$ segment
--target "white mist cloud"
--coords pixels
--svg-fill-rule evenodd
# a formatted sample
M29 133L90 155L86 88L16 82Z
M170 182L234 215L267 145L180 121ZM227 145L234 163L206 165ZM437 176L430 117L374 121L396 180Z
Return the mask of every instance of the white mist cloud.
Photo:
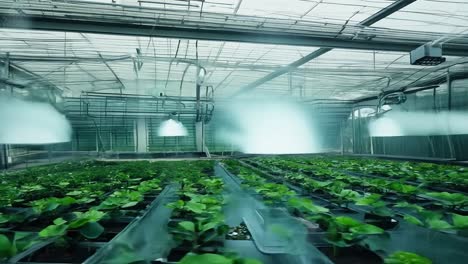
M183 125L181 122L172 119L168 119L170 120L163 121L160 126L158 130L158 135L163 137L180 136L187 136L187 130Z
M436 113L418 112L388 112L382 117L372 121L369 125L369 131L371 136L378 137L401 136L418 136L441 135L447 135L468 134L468 113L458 112L440 112Z
M237 146L245 153L266 154L310 153L318 152L318 148L316 142L317 138L312 128L311 119L303 109L297 103L276 100L260 101L251 100L247 101L233 103L226 107L221 118L227 121L228 124L221 128L225 141Z
M30 102L10 97L4 96L0 98L0 143L13 144L40 144L66 142L71 140L72 129L65 116L61 114L53 107L48 103Z

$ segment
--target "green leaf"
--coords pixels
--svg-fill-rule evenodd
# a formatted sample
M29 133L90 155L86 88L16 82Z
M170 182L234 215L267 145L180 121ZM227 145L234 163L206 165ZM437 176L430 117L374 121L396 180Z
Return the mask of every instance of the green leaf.
M93 198L88 198L84 197L84 198L79 199L78 198L77 203L84 204L90 203L95 201L97 199Z
M468 229L468 216L458 215L460 214L454 214L453 212L452 217L452 219L454 227L458 229Z
M185 206L191 211L195 213L202 213L206 209L206 205L204 204L199 203L191 201L188 201Z
M183 200L180 200L170 203L167 204L166 207L175 209L179 209L183 207L184 206L184 202Z
M81 194L84 192L77 190L74 191L66 193L66 195L72 196L76 196Z
M398 202L394 207L400 208L404 208L413 209L417 211L421 211L425 209L424 208L420 206L413 204L411 204L407 202Z
M106 214L106 213L96 210L89 210L83 214L83 217L87 218L89 221L93 221L96 222L102 219Z
M45 228L39 232L39 236L42 237L48 237L63 236L65 233L68 227L68 226L63 224L61 225L51 225Z
M94 239L100 236L104 231L104 227L102 227L99 223L95 222L88 222L80 228L80 233L85 237L89 239Z
M178 263L181 264L228 264L232 264L234 261L224 256L215 254L206 254L198 255L192 254L188 254Z
M62 218L58 218L56 219L52 222L56 225L61 225L66 223L67 221Z
M377 194L370 194L372 195L368 195L361 198L358 198L356 201L356 205L367 206L371 206L377 202L380 201L381 195Z
M466 205L468 202L468 197L462 194L458 193L438 192L428 192L430 193L426 193L426 195L434 198L441 201L442 203L450 205Z
M16 254L16 249L10 241L6 235L0 234L0 260L2 259L6 259Z
M421 221L417 218L411 215L407 214L404 215L404 220L408 221L408 222L419 226L423 226L424 225L422 221Z
M329 209L313 204L313 201L307 198L303 198L293 197L288 200L288 204L292 207L303 211L303 210L316 214L321 213L325 213L329 212Z
M358 221L350 217L342 216L337 216L339 217L335 217L334 220L336 223L344 227L352 227L361 225L362 224Z
M439 219L426 219L426 223L427 223L429 228L439 230L447 229L451 229L453 227L449 223L443 220Z
M200 231L203 232L207 230L215 228L218 224L219 226L219 222L209 222L205 224L204 224L201 229Z
M350 228L350 232L351 231L358 234L372 235L381 234L385 232L382 228L369 224L362 224L362 225Z
M138 204L138 202L136 201L132 201L134 202L129 202L124 204L124 205L121 206L121 208L127 208L132 207Z
M384 259L384 263L387 264L432 264L431 260L425 257L418 255L414 253L401 251L397 251L386 258Z
M195 224L193 222L189 221L181 221L183 222L179 222L178 225L184 229L191 232L195 232Z

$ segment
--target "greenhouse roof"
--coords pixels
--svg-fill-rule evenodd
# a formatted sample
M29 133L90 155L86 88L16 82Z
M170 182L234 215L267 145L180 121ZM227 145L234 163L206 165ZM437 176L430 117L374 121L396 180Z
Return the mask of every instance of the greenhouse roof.
M113 0L81 1L66 0L54 1L0 0L1 33L0 50L2 58L8 55L11 65L35 79L44 79L64 92L65 96L78 96L83 91L119 92L155 95L159 94L193 96L195 92L196 65L207 69L205 84L213 86L215 98L230 98L234 95L244 95L246 91L277 96L290 94L308 99L330 99L353 100L377 95L384 90L395 90L415 86L444 75L449 67L451 72L466 72L468 68L468 2L460 0L428 0L406 1L370 0L199 0ZM435 42L442 45L447 62L434 67L412 66L409 62L409 51L429 42ZM391 12L385 13L391 5L396 7ZM300 64L290 64L302 59Z

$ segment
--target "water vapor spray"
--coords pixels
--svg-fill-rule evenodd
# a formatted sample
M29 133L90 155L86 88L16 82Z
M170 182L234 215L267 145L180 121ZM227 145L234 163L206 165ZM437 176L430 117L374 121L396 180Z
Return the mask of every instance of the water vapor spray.
M392 111L377 119L370 122L369 127L370 136L376 137L409 136L447 135L468 134L468 114L463 112L440 112L436 113L422 112L410 112Z
M297 103L286 100L270 99L272 100L254 100L238 101L227 104L217 115L216 120L219 124L219 130L224 141L237 147L245 153L266 154L312 153L319 151L316 132L314 131L310 115Z
M2 96L0 99L0 143L13 144L40 144L66 142L71 140L72 129L67 119L54 108L50 104L37 102L30 102L7 96Z

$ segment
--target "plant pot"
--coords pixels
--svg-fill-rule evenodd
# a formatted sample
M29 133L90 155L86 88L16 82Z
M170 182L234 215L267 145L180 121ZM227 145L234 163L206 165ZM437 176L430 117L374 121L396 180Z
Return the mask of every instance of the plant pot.
M76 246L64 247L60 247L55 244L51 244L33 252L20 260L18 263L62 263L77 264L82 263L96 252L98 248L89 246L88 247Z
M369 250L356 246L345 248L322 247L317 248L325 255L335 264L383 264L383 259L373 252Z
M379 227L385 230L392 230L397 228L399 224L399 221L392 217L388 216L381 216L369 213L365 213L364 218L364 222L368 224L371 224Z

